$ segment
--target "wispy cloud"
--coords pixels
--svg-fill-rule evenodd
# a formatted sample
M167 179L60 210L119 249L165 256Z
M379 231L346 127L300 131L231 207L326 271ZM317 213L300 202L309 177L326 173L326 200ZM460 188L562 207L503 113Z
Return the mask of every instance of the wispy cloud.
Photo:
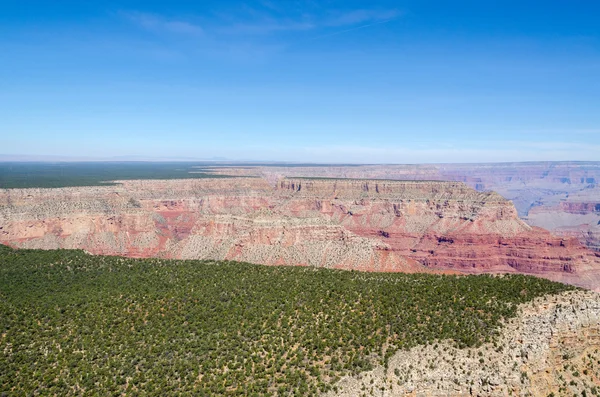
M313 22L287 19L280 20L269 18L264 18L262 21L249 23L236 23L219 28L219 32L229 34L250 34L263 35L280 32L301 31L311 30L317 27Z
M389 19L387 20L379 21L366 24L346 29L336 31L326 34L318 36L311 38L311 40L314 40L321 39L342 34L362 29L368 28L373 26L387 23L392 21L394 19Z
M334 27L342 27L361 24L374 24L378 22L388 21L396 18L402 15L401 11L394 9L384 10L380 10L358 9L360 10L355 10L338 13L332 15L324 21L324 25Z
M334 28L340 28L357 29L388 22L402 15L401 11L394 9L372 10L371 9L335 10L326 12L322 10L310 12L298 12L294 15L281 12L276 5L268 1L262 1L263 9L258 9L245 6L241 13L222 15L222 24L218 29L221 33L234 34L250 34L263 35L290 32L324 30Z
M214 11L209 19L206 15L200 16L194 21L184 18L173 18L162 15L139 11L122 11L118 14L139 27L150 31L188 35L197 35L208 34L213 36L223 34L231 36L238 35L272 35L289 32L318 31L327 35L338 34L388 22L402 15L402 12L396 9L372 9L328 10L319 5L310 7L291 7L283 8L277 3L270 0L261 0L256 7L245 4L235 9ZM199 18L203 18L201 25L197 22ZM335 28L342 29L335 32L330 31Z
M201 35L204 33L204 29L199 25L188 21L177 19L170 19L159 15L135 11L131 12L122 11L120 14L135 24L145 29L160 32L165 32L189 35Z
M202 37L201 46L196 39L193 47L178 44L179 50L194 53L201 51L205 54L211 54L244 59L249 57L260 58L289 47L291 35L296 41L303 38L311 41L315 39L337 35L389 22L403 14L399 10L393 9L328 9L317 3L299 1L293 6L282 7L280 3L269 0L261 0L253 5L242 4L230 9L205 10L202 14L182 16L170 16L135 10L119 11L118 16L139 29L153 32L159 35L170 35L173 40Z

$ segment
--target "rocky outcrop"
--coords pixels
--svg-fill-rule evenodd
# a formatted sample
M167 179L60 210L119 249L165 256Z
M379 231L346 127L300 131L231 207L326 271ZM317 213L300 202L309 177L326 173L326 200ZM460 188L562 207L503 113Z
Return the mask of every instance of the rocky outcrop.
M320 179L284 178L273 184L262 178L233 178L159 181L123 181L118 186L49 189L20 189L0 190L0 242L18 247L39 248L81 248L95 254L112 254L139 257L153 256L171 258L232 259L257 263L299 265L377 271L421 271L474 273L489 272L518 272L537 275L594 289L600 287L600 259L571 237L556 237L519 219L513 205L497 193L476 191L459 182Z
M505 325L496 341L477 348L459 349L446 340L432 345L416 347L407 351L398 351L389 361L387 367L380 366L371 371L340 380L337 385L338 391L328 393L327 397L342 396L480 396L551 396L596 395L600 390L600 295L590 292L569 292L561 295L539 298L521 307L518 316Z

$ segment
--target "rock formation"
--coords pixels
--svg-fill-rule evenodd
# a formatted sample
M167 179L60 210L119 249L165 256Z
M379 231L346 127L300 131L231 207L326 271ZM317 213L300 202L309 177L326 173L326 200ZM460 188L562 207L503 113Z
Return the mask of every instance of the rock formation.
M214 168L214 172L241 175L260 175L273 182L282 177L326 177L372 179L413 180L437 180L460 181L479 191L495 191L513 202L520 217L531 225L541 227L559 235L575 237L590 248L600 251L600 210L596 206L600 201L600 162L527 162L522 163L468 164L377 165L353 166L253 167L237 168ZM575 207L580 209L574 214L570 208Z
M569 292L561 295L539 298L521 307L518 316L505 325L496 341L477 348L459 349L446 340L429 346L419 346L407 351L400 351L391 357L386 368L378 366L374 370L340 380L337 385L339 391L327 393L327 397L381 396L385 397L402 396L534 396L545 397L550 396L597 395L600 391L600 294L589 292Z
M92 253L145 257L232 259L257 263L316 266L373 271L448 271L468 273L495 272L518 272L536 275L593 289L600 289L600 259L572 237L558 237L520 220L512 203L495 192L478 192L459 182L321 179L283 178L273 185L261 178L122 181L118 186L48 189L0 189L0 242L18 247L39 248L82 248Z
M529 224L547 228L553 231L556 235L565 236L572 236L577 238L583 243L593 250L600 252L600 188L596 185L570 195L565 199L555 204L541 205L536 206L530 209L526 219Z

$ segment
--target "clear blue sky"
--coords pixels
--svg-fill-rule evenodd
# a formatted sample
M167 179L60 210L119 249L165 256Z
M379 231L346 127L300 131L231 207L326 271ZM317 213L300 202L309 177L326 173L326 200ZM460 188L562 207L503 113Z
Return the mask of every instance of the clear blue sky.
M57 1L0 0L0 154L52 155L93 157L128 156L249 159L266 160L390 163L540 160L600 160L600 1L355 1L351 0L161 1Z

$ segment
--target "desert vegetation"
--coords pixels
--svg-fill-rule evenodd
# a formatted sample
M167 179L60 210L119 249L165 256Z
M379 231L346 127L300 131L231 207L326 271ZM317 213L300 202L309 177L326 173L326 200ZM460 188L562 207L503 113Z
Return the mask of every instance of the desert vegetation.
M460 347L477 346L494 339L503 320L515 316L517 305L542 295L562 292L573 287L529 276L473 276L463 277L439 275L366 273L301 267L272 267L225 261L193 261L92 256L78 250L15 250L0 245L0 391L13 395L79 395L94 392L104 395L130 394L161 395L314 395L332 389L340 377L369 369L377 363L384 363L397 350L447 340Z

